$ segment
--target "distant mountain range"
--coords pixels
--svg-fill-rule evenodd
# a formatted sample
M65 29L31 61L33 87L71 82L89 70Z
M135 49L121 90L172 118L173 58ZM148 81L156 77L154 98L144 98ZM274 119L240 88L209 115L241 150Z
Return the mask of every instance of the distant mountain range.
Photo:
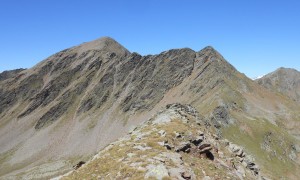
M106 37L63 50L42 61L32 68L7 71L0 73L0 179L46 179L55 177L69 179L107 179L161 178L182 179L220 178L239 179L280 178L297 179L300 171L300 131L299 72L282 68L260 79L253 81L238 71L230 64L213 47L206 47L198 52L188 48L168 50L156 55L142 56L134 52L130 52L112 38Z

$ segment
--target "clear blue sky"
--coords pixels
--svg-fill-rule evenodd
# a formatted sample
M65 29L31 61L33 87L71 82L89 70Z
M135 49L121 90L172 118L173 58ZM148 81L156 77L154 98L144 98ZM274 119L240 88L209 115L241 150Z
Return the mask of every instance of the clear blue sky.
M69 47L104 36L109 36L115 39L131 51L137 52L143 55L148 54L156 54L171 48L189 47L197 51L208 45L215 47L224 57L240 71L252 78L274 70L279 67L289 67L300 70L300 0L250 0L246 1L238 0L129 0L109 0L104 1L96 0L1 0L0 9L0 71L18 68L29 68L54 53Z

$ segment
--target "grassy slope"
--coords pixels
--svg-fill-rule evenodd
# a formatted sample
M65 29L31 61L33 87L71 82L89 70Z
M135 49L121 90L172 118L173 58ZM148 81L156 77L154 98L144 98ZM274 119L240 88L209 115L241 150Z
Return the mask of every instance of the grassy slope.
M282 177L286 177L295 179L297 174L300 170L298 165L297 165L287 156L291 149L291 145L297 141L283 129L271 123L265 119L250 119L237 113L232 114L237 121L238 119L238 125L233 125L228 127L223 130L224 137L235 143L240 145L245 148L245 151L254 156L256 160L260 165L262 172L274 178ZM268 144L271 150L265 150L262 146L268 133L272 133L270 140Z

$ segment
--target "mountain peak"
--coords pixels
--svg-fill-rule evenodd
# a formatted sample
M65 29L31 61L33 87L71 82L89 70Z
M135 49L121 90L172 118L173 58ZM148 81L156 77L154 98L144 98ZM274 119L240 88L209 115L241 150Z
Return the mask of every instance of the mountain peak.
M82 44L77 47L76 46L76 50L83 52L85 51L92 50L105 50L110 52L114 52L121 56L124 56L129 54L130 52L124 47L115 40L113 38L105 36L95 40L88 42Z
M208 50L217 51L211 46L207 46L204 48L202 48Z
M206 47L199 51L199 53L202 53L207 55L208 56L214 56L219 59L224 59L222 55L214 48L211 46L206 46Z
M282 67L278 68L275 72L280 72L278 71L285 72L291 72L292 74L292 72L296 73L300 73L298 70L291 68Z
M97 44L108 45L120 45L116 40L110 37L106 36L99 38L95 40L91 41L91 43L93 42L94 44L99 43Z

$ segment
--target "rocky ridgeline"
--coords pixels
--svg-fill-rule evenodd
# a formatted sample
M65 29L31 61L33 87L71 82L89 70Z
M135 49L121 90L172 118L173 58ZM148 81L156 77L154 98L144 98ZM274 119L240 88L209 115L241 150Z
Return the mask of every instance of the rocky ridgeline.
M1 81L11 78L15 77L17 74L25 70L26 69L21 68L19 69L17 69L8 71L4 71L0 73L0 81Z
M217 179L260 179L261 177L259 168L255 162L253 157L245 152L242 147L234 144L225 139L220 139L215 135L209 132L203 125L204 121L193 107L187 105L175 104L167 105L167 109L159 113L154 117L140 126L131 131L128 135L111 144L101 151L89 162L82 167L62 177L64 179L79 179L83 178L100 179L110 178L121 179L142 178L169 179Z

